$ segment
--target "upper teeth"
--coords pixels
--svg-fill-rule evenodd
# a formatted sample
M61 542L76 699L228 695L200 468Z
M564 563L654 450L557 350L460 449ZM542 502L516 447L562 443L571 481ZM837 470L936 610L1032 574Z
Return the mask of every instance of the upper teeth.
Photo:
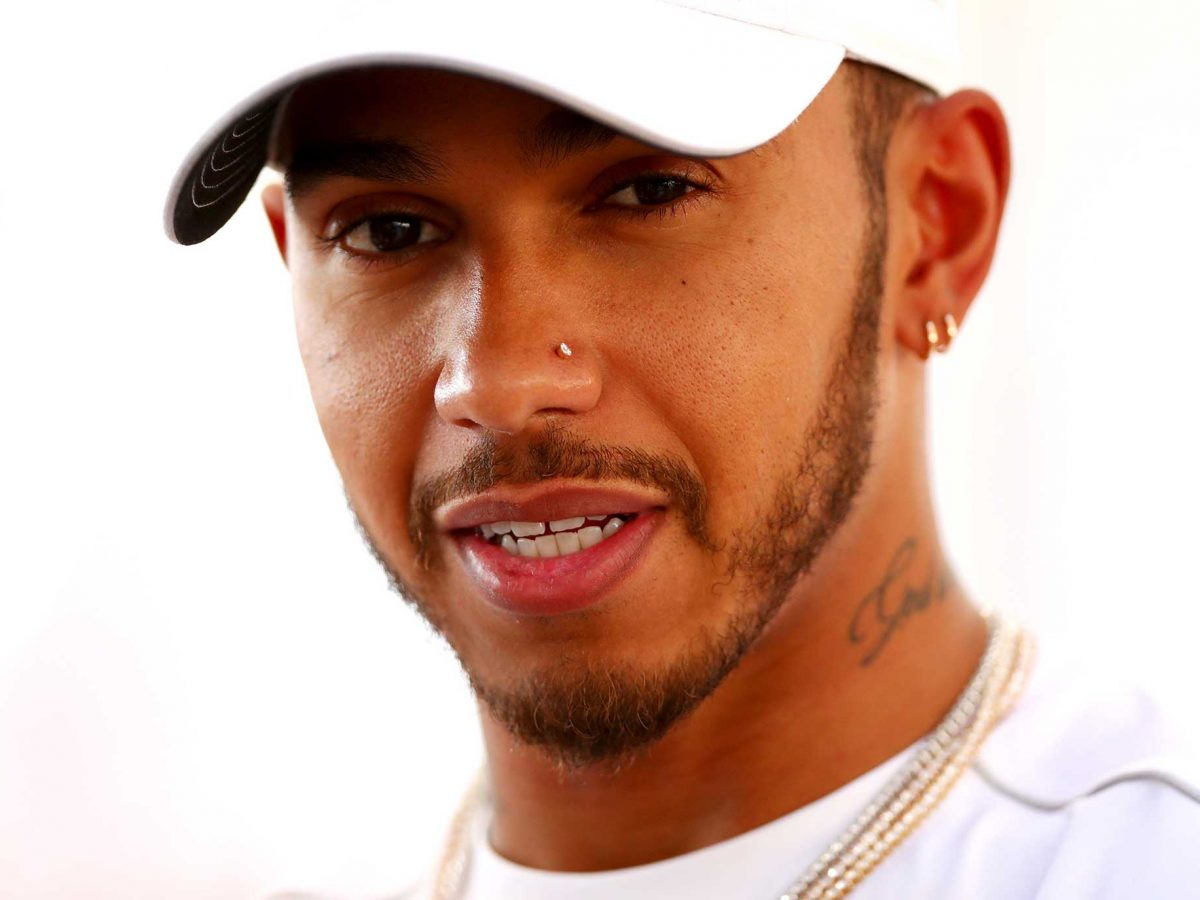
M544 558L555 557L587 549L612 535L623 526L624 521L615 515L591 515L541 522L502 521L479 525L480 534L487 540L500 536L499 545L513 555ZM587 522L604 522L603 527L596 525L583 526Z
M526 537L543 534L545 530L545 523L539 522L512 522L508 523L497 523L498 525L507 526L504 530L511 530L516 537ZM486 534L487 525L481 526L484 530L485 536L490 536Z

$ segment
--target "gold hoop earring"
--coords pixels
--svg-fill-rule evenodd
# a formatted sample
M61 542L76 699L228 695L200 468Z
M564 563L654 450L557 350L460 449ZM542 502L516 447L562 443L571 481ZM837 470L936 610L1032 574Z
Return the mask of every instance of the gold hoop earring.
M947 352L958 333L958 325L955 318L952 314L946 313L943 318L947 337L944 345L938 348L940 352Z
M936 324L931 320L927 320L925 324L926 337L929 345L924 358L928 358L930 352L941 350L941 340Z

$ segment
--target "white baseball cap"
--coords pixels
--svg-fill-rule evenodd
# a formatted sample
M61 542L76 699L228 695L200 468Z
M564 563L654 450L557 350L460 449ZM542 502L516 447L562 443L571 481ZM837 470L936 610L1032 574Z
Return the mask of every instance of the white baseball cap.
M182 245L202 242L221 228L242 203L264 166L273 163L274 133L291 92L301 83L337 71L366 66L414 66L439 68L495 80L545 97L644 142L686 155L713 157L733 155L768 142L796 119L829 81L844 58L856 59L890 69L945 94L958 85L958 42L950 0L448 0L415 3L408 0L345 0L313 23L290 21L287 33L304 37L270 37L246 68L260 70L259 87L223 114L185 157L171 184L164 215L166 235Z

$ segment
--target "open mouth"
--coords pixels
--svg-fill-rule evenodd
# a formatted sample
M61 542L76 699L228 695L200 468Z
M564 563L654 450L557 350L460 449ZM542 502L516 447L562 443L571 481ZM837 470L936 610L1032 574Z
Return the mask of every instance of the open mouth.
M480 524L472 530L475 534L513 556L548 559L566 556L587 550L609 539L636 517L637 513L616 513L611 514L580 516L540 522L518 521L500 521Z
M452 501L436 512L437 523L451 541L480 598L504 612L540 616L555 615L588 607L614 595L619 584L634 572L649 555L655 537L667 520L667 498L639 488L559 482L528 486L501 486L461 501Z

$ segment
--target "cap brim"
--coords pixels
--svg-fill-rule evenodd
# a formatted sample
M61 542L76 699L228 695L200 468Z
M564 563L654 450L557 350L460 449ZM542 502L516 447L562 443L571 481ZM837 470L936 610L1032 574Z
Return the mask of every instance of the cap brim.
M266 162L281 100L299 83L337 71L363 66L414 66L440 68L494 80L546 97L646 143L686 155L717 157L740 153L770 141L798 117L832 77L847 52L841 45L746 23L666 3L610 0L603 23L583 18L580 4L470 4L468 19L463 5L443 1L416 12L400 3L371 4L369 21L361 14L320 30L319 47L286 46L270 74L276 78L229 110L192 149L178 170L168 194L164 223L167 236L181 244L199 243L218 231L242 203Z

